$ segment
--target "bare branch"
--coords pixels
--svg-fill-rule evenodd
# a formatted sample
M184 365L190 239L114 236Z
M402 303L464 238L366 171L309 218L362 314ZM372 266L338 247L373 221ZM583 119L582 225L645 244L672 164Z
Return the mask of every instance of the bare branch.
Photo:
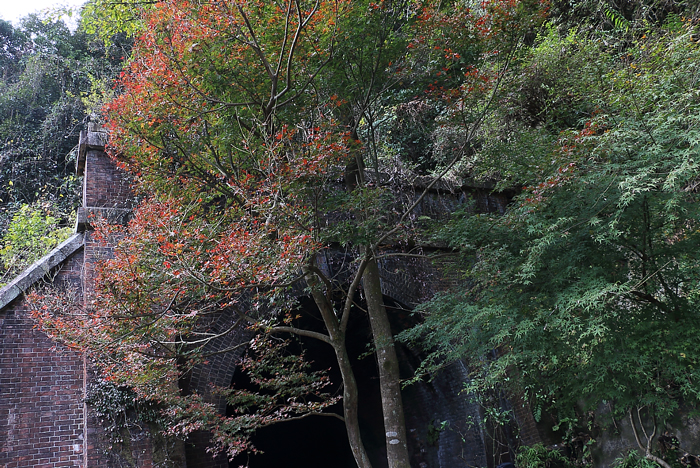
M647 434L641 417L639 406L637 409L637 417L647 440L646 447L641 441L633 418L632 409L630 409L628 413L630 422L636 442L640 449L645 451L645 458L654 462L665 468L671 468L671 465L661 458L653 454L651 451L652 442L656 432L656 423L654 418L652 416L654 427L650 438Z
M350 286L347 292L343 310L340 319L340 331L344 334L347 328L351 308L354 302L354 296L357 289L364 274L364 272L371 257L365 255L361 262Z
M215 352L201 354L203 355L201 356L205 358L217 355L223 354L240 349L249 345L249 342L246 341L237 345L232 346Z
M285 422L298 420L306 418L312 416L321 416L334 417L344 422L346 420L341 416L337 414L333 413L327 413L311 412L299 416L286 418L283 420L271 422L267 424L262 425L259 427L267 427L281 422Z
M244 21L247 29L253 42L249 44L259 58L269 76L274 77L275 75L270 64L264 54L259 44L253 28L247 15L244 11L240 3L236 3L236 8L239 12Z
M294 334L299 336L303 336L317 339L326 343L332 345L331 338L327 335L321 333L289 326L276 326L270 329L270 333L289 333Z

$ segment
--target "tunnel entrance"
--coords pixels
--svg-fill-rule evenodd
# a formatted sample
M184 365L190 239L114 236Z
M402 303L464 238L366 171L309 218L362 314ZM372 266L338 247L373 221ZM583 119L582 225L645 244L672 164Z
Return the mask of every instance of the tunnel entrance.
M301 420L282 423L259 430L254 437L254 445L264 453L241 456L228 465L234 468L247 464L252 468L357 468L355 463L347 439L344 423L337 419L329 417L313 416Z
M483 435L479 425L470 425L468 421L480 421L479 407L460 391L468 380L468 369L459 363L449 366L431 381L414 384L402 391L406 421L411 466L448 466L459 468L487 465ZM344 423L336 418L324 416L312 416L301 420L284 422L258 431L252 439L253 444L264 454L244 455L230 462L229 467L236 468L247 465L251 468L356 468L348 442ZM361 436L370 461L375 468L387 468L385 440L376 358L368 345L371 341L371 330L366 312L357 309L351 315L347 335L347 345L359 391L359 420ZM290 352L305 350L307 361L312 361L314 369L330 369L329 378L333 384L328 392L335 395L342 391L341 380L333 350L327 343L309 338L301 338L291 347ZM299 300L298 318L294 326L324 333L321 317L313 301L302 296ZM410 326L418 318L411 315L406 308L384 296L394 334ZM397 348L402 379L411 378L422 357L413 350L398 343ZM246 375L235 371L231 385L246 389ZM436 421L445 422L444 430L429 432ZM333 409L337 415L343 413L339 403Z
M228 464L230 468L237 468L244 464L252 468L357 468L348 441L344 422L337 418L326 416L311 416L300 420L284 422L258 430L252 439L253 445L263 453L241 455ZM370 326L365 313L355 309L351 315L347 333L347 344L359 390L359 416L363 442L373 467L382 468L387 466L383 429L383 422L376 360L367 345L371 340ZM328 344L312 338L295 337L292 352L304 350L308 361L312 362L312 370L330 369L329 376L332 383L328 392L334 395L342 393L342 382L333 350ZM299 318L293 323L297 327L324 333L323 322L313 300L302 296L299 300ZM236 371L230 384L234 387L251 389L246 374ZM331 408L338 416L343 414L342 403ZM228 416L232 414L232 408L227 409Z

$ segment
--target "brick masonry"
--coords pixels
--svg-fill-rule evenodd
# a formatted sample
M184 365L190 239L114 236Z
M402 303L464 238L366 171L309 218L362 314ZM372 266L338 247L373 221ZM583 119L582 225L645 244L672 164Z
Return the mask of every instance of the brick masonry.
M83 355L58 344L36 328L21 296L0 310L0 468L117 467L135 466L149 468L153 466L153 442L143 433L130 446L129 460L110 451L108 439L95 416L83 402L86 386L94 375ZM431 466L459 467L485 465L483 436L479 429L461 425L470 416L478 419L478 412L460 392L465 375L463 367L451 366L447 376L430 387L414 387L408 393L414 404L407 414L413 445ZM79 212L77 230L86 230L82 247L63 262L52 274L54 283L62 287L70 286L89 299L95 263L112 255L112 249L95 241L89 230L93 217L107 218L111 222L124 223L130 216L132 197L127 180L102 150L107 135L94 131L81 136L78 173L84 175L83 207ZM409 309L426 299L452 281L441 268L420 259L408 260L390 256L381 261L382 291L387 297ZM202 393L225 410L225 403L210 394L211 384L226 386L231 383L238 353L221 353L213 356L208 363L193 370L183 387L185 391ZM506 201L485 196L486 189L469 194L441 196L439 192L426 198L418 209L422 215L436 219L468 197L477 201L477 209L503 211ZM206 450L209 441L206 433L194 433L186 444L187 466L201 468L223 468L229 465L223 456L213 459ZM432 448L427 445L425 432L431 419L452 422L452 430L441 433L438 446ZM234 347L248 338L248 333L243 327L212 342L210 352ZM224 312L210 324L212 330L222 331L230 329L234 322L234 314ZM334 263L345 264L341 251L337 259L332 254L320 264L334 277ZM517 415L526 433L530 430L526 413ZM465 439L470 447L467 461L464 455ZM460 461L454 456L438 452L450 452L462 457Z
M87 149L85 157L83 192L83 206L91 208L107 208L130 209L133 197L130 189L129 182L116 168L114 162L99 149Z
M56 343L36 328L22 299L18 299L0 312L0 468L21 468L36 467L49 468L85 466L85 408L82 402L84 383L84 368L82 355ZM77 254L67 261L67 267L55 280L63 281L73 278L74 268L79 268L82 255Z
M95 377L84 354L57 343L36 327L22 293L0 309L0 468L58 468L79 467L119 468L129 466L148 468L152 466L151 443L149 437L141 437L130 445L130 452L126 457L111 450L111 443L94 412L83 403L87 383ZM78 168L79 175L84 175L83 204L76 229L81 230L89 226L86 217L103 216L123 223L132 206L129 184L103 150L104 135L97 132L81 134L80 154ZM34 282L52 283L57 288L74 290L79 300L92 290L91 282L94 263L111 254L111 249L93 241L91 234L86 232L83 243L58 265L45 276L34 274L29 278ZM8 294L10 286L0 291L0 296L15 297ZM25 280L21 285L22 291L31 285ZM33 269L42 274L40 268Z

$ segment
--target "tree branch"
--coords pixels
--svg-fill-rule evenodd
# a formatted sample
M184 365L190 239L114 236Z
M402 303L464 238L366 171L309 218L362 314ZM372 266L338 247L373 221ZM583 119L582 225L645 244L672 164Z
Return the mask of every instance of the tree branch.
M354 297L355 293L358 288L367 265L371 257L365 255L361 262L350 286L347 292L343 310L341 314L340 323L340 331L344 334L347 328L351 308L354 302Z
M331 345L333 345L329 336L321 333L289 326L276 326L270 329L270 333L289 333L294 334L299 336L303 336L317 339Z
M661 458L651 453L651 444L656 432L656 425L654 419L654 429L650 438L646 433L641 417L639 408L637 408L637 415L641 426L647 440L646 446L641 442L634 420L631 407L628 413L635 440L640 449L644 450L645 458L654 462L665 468L672 468L671 465Z
M346 420L341 416L337 414L333 413L325 413L311 412L299 416L291 417L261 425L260 428L267 427L276 424L291 421L300 420L312 416L321 416L334 417L344 422Z

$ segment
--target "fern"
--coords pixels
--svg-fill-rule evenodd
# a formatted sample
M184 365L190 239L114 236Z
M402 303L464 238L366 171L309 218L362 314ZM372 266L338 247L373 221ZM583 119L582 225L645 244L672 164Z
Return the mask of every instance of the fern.
M623 16L618 12L606 6L605 11L605 15L615 28L615 29L623 31L625 33L629 32L630 26L630 22Z

